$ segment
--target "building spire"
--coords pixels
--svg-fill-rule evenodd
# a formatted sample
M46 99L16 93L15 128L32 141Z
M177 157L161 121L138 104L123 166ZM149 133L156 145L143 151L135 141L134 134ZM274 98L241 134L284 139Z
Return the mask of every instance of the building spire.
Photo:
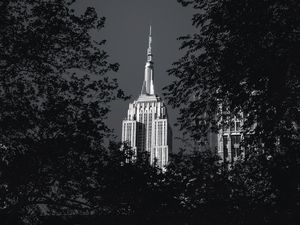
M145 67L144 80L142 88L141 95L154 95L154 72L153 63L152 58L153 60L152 47L152 28L150 24L149 38L149 42L147 52L147 59Z
M149 37L149 41L147 53L147 61L150 62L152 61L152 55L153 57L152 52L152 48L151 50L152 44L152 33L151 24L150 26Z

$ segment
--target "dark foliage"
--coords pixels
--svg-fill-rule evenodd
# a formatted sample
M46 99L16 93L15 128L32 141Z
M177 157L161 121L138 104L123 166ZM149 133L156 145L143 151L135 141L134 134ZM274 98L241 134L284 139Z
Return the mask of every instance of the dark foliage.
M300 48L300 3L296 0L269 0L261 1L249 0L235 1L216 0L194 1L178 0L184 6L192 6L196 11L192 19L193 25L198 29L196 33L179 38L182 42L181 50L186 50L185 55L174 64L174 68L169 70L169 74L177 78L174 82L165 88L167 97L170 104L181 109L181 116L179 120L182 128L191 132L194 138L198 139L211 129L215 131L219 129L218 122L222 119L237 116L242 112L244 116L244 129L246 133L250 131L255 134L245 139L253 146L264 142L265 149L274 150L274 146L280 141L281 150L285 150L292 146L299 145L299 95L300 86L299 82Z
M213 206L214 199L209 200L205 206L197 207L199 218L210 224L293 224L300 223L298 214L300 202L299 198L300 172L299 132L300 86L299 82L300 48L300 2L295 0L283 1L279 0L265 1L244 0L240 1L222 0L189 1L185 0L177 0L184 6L192 6L196 11L192 19L193 24L197 30L194 34L179 38L182 42L181 50L185 50L185 55L177 61L168 73L177 79L165 89L165 94L171 106L180 108L179 123L182 129L189 133L195 140L203 140L209 131L217 132L221 128L228 126L233 116L242 117L243 121L244 142L243 144L247 157L242 161L230 166L230 170L224 174L225 178L219 183L224 187L215 193L219 203ZM218 220L216 215L220 215L222 219ZM212 208L205 208L212 203ZM200 184L206 184L207 179ZM209 192L203 196L208 197ZM218 173L211 173L212 176Z
M92 196L102 196L101 200L97 199L99 211L91 216L84 215L44 217L45 225L55 220L55 224L71 224L76 223L81 225L96 224L176 224L180 225L185 224L192 225L196 224L213 225L223 224L228 225L234 225L238 224L245 225L255 224L264 225L273 225L298 224L300 220L299 214L300 188L295 188L294 183L299 177L299 165L291 165L286 162L286 156L278 155L273 158L268 158L263 154L252 155L244 160L236 162L229 171L227 166L220 163L217 157L208 152L187 154L183 152L173 155L167 171L163 173L153 167L132 163L111 166L110 163L115 164L118 157L123 155L117 150L114 156L110 155L111 162L102 170L101 177L102 183L95 191ZM281 183L284 178L286 183Z
M87 200L89 188L93 186L93 175L100 164L100 160L106 157L108 153L104 150L104 139L111 136L111 132L105 123L106 116L110 109L109 103L116 99L124 99L123 93L118 87L117 81L109 77L109 73L117 71L119 65L109 63L107 54L103 49L104 40L98 41L93 40L90 34L92 30L99 31L104 25L104 17L99 18L94 8L87 8L83 15L77 15L72 8L73 0L28 0L24 1L12 0L5 0L0 2L0 106L0 140L1 144L0 159L0 215L6 218L7 223L13 219L22 218L22 222L33 223L32 219L36 218L39 214L56 209L62 214L64 210L83 211L91 206Z
M252 128L253 132L248 142L252 151L244 160L231 165L221 164L218 158L209 151L174 154L165 172L149 165L147 153L134 162L130 156L130 148L123 146L124 151L120 151L120 144L111 143L106 148L103 141L112 134L105 123L110 101L124 97L115 80L109 78L109 73L117 70L118 64L109 64L107 53L101 49L105 41L95 42L90 35L90 31L102 29L105 20L97 16L94 9L88 8L83 15L75 15L71 8L74 0L31 0L25 1L5 0L0 3L0 47L0 136L1 140L0 163L0 221L7 224L35 224L39 218L46 224L190 224L218 225L283 224L299 224L300 186L299 136L298 132L299 116L299 16L299 3L295 1L211 1L180 1L184 5L192 4L199 11L192 20L200 32L184 39L183 46L188 52L169 72L179 78L167 88L169 101L174 106L182 106L181 127L193 132L193 137L201 136L210 128L216 128L218 119L216 115L225 116L223 111L217 114L220 104L234 114L242 112L247 115L244 130Z

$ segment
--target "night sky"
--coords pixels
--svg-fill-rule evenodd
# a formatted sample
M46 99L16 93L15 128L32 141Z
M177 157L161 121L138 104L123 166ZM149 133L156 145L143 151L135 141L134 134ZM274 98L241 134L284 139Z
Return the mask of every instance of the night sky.
M109 53L111 62L117 62L121 65L119 71L114 75L119 81L120 86L127 94L133 96L128 102L116 102L112 104L112 111L108 119L109 126L113 128L119 140L121 139L121 135L122 119L127 115L128 104L138 97L141 90L144 74L144 68L146 60L146 54L148 43L149 26L152 25L152 51L154 55L154 82L156 94L163 98L162 88L167 85L172 81L172 77L168 76L166 71L172 67L172 63L176 61L184 53L179 51L180 43L177 39L180 36L192 33L194 29L191 22L193 11L192 9L183 7L175 0L79 0L75 7L79 12L87 6L92 6L96 8L98 15L106 17L106 23L104 29L95 35L95 39L100 40L107 39L105 50ZM176 122L177 112L168 105L168 112L171 125L173 129L173 138L181 135L177 128L172 125ZM179 141L173 140L173 150L177 151L179 145Z

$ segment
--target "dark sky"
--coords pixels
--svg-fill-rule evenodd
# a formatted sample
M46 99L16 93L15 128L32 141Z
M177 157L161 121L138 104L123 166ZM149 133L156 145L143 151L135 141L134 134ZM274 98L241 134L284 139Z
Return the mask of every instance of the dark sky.
M107 39L106 48L112 62L118 62L120 65L120 70L114 75L118 78L120 87L133 98L126 102L117 102L112 105L112 111L108 120L108 124L114 129L120 140L121 136L121 128L122 120L126 115L129 103L136 99L140 93L144 74L144 68L146 60L146 54L148 43L149 24L152 24L152 34L153 40L152 49L154 56L154 82L156 94L162 97L162 88L172 81L172 77L168 76L166 71L172 67L172 63L176 61L182 53L179 51L180 43L177 39L180 36L192 33L194 28L192 27L191 20L193 12L192 9L183 7L175 0L78 0L76 8L80 10L87 6L91 6L95 7L99 15L107 17L105 27L99 34L95 34L97 40ZM168 105L168 111L171 125L173 129L173 136L180 136L178 129L172 125L176 122L177 112ZM174 140L173 147L178 146L178 141Z

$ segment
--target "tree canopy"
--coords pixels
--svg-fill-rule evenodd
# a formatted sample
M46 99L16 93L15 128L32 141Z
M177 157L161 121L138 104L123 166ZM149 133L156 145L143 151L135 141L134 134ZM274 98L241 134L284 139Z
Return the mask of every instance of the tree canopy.
M299 81L300 49L300 21L299 17L300 9L299 1L293 0L284 1L278 0L255 1L251 0L233 1L213 0L199 1L177 0L184 6L192 6L196 11L192 18L192 22L196 29L195 33L179 38L182 42L181 49L185 51L185 55L177 61L168 73L177 79L165 88L165 93L170 104L181 109L181 115L179 119L182 129L188 129L197 140L210 129L219 130L218 124L222 118L243 113L244 127L245 132L251 130L254 134L245 139L252 142L252 146L263 142L265 148L273 149L280 139L281 149L292 148L299 145L299 94L300 86Z
M30 0L26 1L10 0L5 0L0 2L0 50L0 140L1 144L0 159L0 214L7 216L7 222L14 218L43 212L40 206L46 206L48 211L53 206L59 205L67 209L78 210L86 207L83 201L85 188L91 184L91 178L101 160L105 155L104 140L112 134L105 121L110 108L109 103L116 99L125 99L124 93L118 87L117 79L111 78L112 73L118 70L118 64L109 62L108 56L103 47L105 40L94 40L90 31L99 31L104 27L105 18L98 16L94 8L87 7L82 15L78 15L72 8L75 1L71 0Z
M191 203L200 204L194 209L202 219L206 218L208 224L297 224L300 198L299 192L300 142L299 131L300 93L299 73L300 55L300 5L299 1L290 0L286 1L276 0L255 1L251 0L234 1L230 0L177 0L185 7L189 6L195 8L195 13L192 18L192 23L196 29L195 33L178 38L182 41L181 49L185 55L175 62L169 72L176 80L165 88L165 95L172 106L180 109L179 123L182 129L189 133L196 140L200 140L210 132L217 132L230 125L231 119L235 116L243 120L243 131L244 135L243 146L246 151L246 155L242 161L238 161L230 166L230 170L221 172L220 176L222 188L218 190L217 186L207 178L202 180L191 193ZM209 192L198 196L193 193L201 193L200 188L204 184L209 190L211 184L215 198L204 201L210 197ZM216 221L214 209L223 217L225 221ZM187 166L183 166L185 172L193 166ZM214 177L219 172L207 172ZM196 175L192 181L199 180L201 176ZM195 174L193 169L187 176ZM217 171L222 171L222 165Z

